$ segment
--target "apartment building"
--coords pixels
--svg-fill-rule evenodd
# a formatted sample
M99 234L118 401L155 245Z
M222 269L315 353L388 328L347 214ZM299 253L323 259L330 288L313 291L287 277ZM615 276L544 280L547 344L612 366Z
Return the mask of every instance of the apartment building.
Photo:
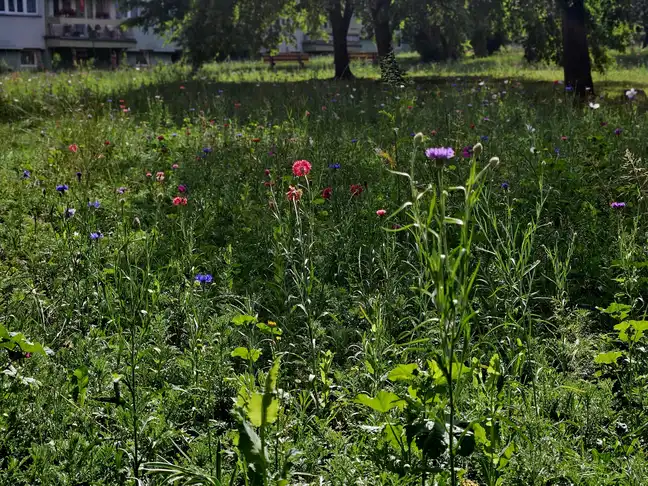
M132 65L151 65L160 62L173 62L180 54L175 46L166 44L162 38L138 29L121 29L120 24L135 13L121 11L116 0L0 0L0 64L4 63L12 69L50 68L54 65L67 66L92 59L97 66L111 67L126 62Z

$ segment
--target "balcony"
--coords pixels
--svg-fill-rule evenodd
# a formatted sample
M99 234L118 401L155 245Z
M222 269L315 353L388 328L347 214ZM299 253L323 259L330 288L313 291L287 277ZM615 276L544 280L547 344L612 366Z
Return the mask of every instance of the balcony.
M81 47L104 48L132 48L136 41L134 34L130 29L123 30L118 26L102 25L93 23L94 25L75 23L48 23L48 35L46 35L46 42L48 47Z

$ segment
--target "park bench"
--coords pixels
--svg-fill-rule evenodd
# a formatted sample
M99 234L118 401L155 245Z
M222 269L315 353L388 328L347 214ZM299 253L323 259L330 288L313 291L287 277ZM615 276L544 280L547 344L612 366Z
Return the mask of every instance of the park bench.
M270 55L264 56L263 60L267 63L270 63L271 67L275 66L277 62L298 62L301 67L304 67L304 63L309 61L308 55L301 53L297 52L295 53L282 53L272 56Z
M376 62L378 58L378 56L377 52L350 52L349 55L350 60L358 59L361 60L371 60L372 62Z

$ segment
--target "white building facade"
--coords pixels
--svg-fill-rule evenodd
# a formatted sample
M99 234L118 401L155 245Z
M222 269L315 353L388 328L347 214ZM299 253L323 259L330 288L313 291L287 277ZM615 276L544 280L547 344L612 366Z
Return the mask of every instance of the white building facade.
M116 0L0 0L0 62L12 69L27 69L71 66L91 59L99 66L116 66L124 62L134 65L147 65L159 62L171 62L180 55L175 46L166 44L160 37L145 33L139 29L121 29L120 24L133 13L120 11Z

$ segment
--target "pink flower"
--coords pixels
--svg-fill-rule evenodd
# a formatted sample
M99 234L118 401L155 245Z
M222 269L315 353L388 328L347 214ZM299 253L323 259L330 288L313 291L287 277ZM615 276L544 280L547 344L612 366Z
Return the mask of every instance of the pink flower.
M329 186L329 187L324 188L321 194L322 197L327 200L330 199L333 193L332 187Z
M388 212L384 209L380 209L376 211L377 216L382 217L386 215L387 213Z
M311 170L311 163L306 160L299 160L294 163L292 167L292 171L295 176L305 176L309 174Z
M264 173L265 173L266 176L270 176L270 169L265 169Z
M179 167L180 166L176 163L174 164L173 164L171 168L174 170L178 169Z
M290 187L289 185L289 190L286 194L288 200L291 201L298 201L301 199L303 192L301 189L297 189L296 187L291 185Z
M156 138L160 141L166 140L164 139L166 138L162 135L160 135Z
M160 182L164 181L165 177L165 176L164 172L160 171L156 173L156 179L159 183Z
M147 179L148 178L152 177L152 173L151 172L147 172L146 175Z
M181 193L185 193L187 190L186 186L182 184L180 184L177 189Z
M78 145L76 144L70 144L68 148L71 152L76 153L78 152Z
M172 204L176 206L181 205L187 205L187 198L177 197L175 197L172 202L174 203Z

